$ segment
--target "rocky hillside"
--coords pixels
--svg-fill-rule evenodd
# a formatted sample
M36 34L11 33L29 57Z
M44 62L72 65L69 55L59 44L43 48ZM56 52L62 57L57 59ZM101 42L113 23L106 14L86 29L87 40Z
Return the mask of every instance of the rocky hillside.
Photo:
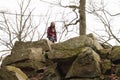
M46 40L42 40L33 42L16 42L11 52L11 55L7 56L3 61L2 66L0 70L0 80L120 80L119 75L120 77L120 46L118 46L110 47L106 45L100 44L92 34L88 34L90 35L86 35L73 38L70 39L61 43L59 43L53 44Z

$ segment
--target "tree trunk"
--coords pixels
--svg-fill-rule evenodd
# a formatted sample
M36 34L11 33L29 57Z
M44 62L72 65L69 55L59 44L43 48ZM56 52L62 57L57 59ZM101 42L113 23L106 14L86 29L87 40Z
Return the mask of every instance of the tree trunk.
M85 10L86 0L80 0L80 4L79 8L80 10L79 11L80 15L78 16L80 16L79 25L79 34L82 35L86 35L86 15Z

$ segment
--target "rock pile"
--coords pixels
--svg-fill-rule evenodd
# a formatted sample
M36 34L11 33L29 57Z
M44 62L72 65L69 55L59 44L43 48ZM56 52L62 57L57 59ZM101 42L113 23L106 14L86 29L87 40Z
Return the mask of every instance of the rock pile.
M87 35L85 35L69 39L69 40L60 43L52 44L48 44L50 43L46 41L48 40L43 40L32 42L16 42L11 52L11 55L8 56L3 60L2 65L0 71L0 80L120 80L119 75L120 77L120 47L118 46L110 47L106 45L100 44L95 37L91 34Z

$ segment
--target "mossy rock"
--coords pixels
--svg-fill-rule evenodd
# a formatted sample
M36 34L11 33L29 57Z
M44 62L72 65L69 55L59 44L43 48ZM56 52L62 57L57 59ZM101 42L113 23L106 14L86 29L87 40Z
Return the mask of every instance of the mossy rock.
M111 51L111 52L108 57L109 57L109 58L112 62L116 62L117 60L117 63L120 59L120 46L114 46ZM119 63L120 63L120 62L119 61Z
M120 75L120 64L115 66L117 67L116 68L115 72L119 77Z
M11 65L19 68L25 73L29 76L33 75L39 70L44 69L46 65L44 63L37 61L31 60L27 60L25 61L12 64Z
M52 47L52 49L58 49L56 50L61 49L59 50L63 49L61 50L68 49L75 49L79 47L92 47L93 41L93 40L85 35L83 35L81 36L72 38L66 41L59 43L51 45Z
M100 64L99 65L100 60L100 56L90 48L88 47L86 48L85 48L83 52L77 56L77 57L73 63L71 67L66 76L66 78L79 77L88 78L86 77L93 78L97 77L101 75Z
M84 47L79 47L75 49L53 49L51 52L47 53L49 59L53 60L57 60L55 61L60 60L63 61L61 60L66 60L70 58L71 59L73 57L75 57L79 54L84 50Z
M104 60L103 61L101 65L102 69L102 73L105 74L112 74L107 72L111 71L111 61L107 59L106 59Z
M27 76L25 76L27 75L23 73L20 69L13 66L5 66L7 67L2 67L0 70L0 80L29 80Z
M104 59L108 58L108 56L111 52L112 48L107 48L109 49L102 49L98 51L99 54L102 59Z
M82 36L75 37L68 40L60 43L54 44L51 45L52 49L57 49L55 50L61 49L59 50L70 49L75 49L81 47L90 47L94 49L94 50L98 50L103 49L103 48L94 36L94 39L92 36L92 38L86 35L80 35Z
M42 48L43 50L44 51L49 50L49 46L48 45L47 40L43 39L42 40L31 42L33 41L24 42L20 41L22 42L18 41L16 41L13 48L12 47L11 53L13 54L17 54L18 53L19 55L19 51L29 48Z
M39 61L43 61L44 63L45 59L44 54L42 54L42 48L29 48L19 51L19 54L12 54L8 56L3 60L2 65L3 66L4 66L16 63L23 62L27 60L32 60Z

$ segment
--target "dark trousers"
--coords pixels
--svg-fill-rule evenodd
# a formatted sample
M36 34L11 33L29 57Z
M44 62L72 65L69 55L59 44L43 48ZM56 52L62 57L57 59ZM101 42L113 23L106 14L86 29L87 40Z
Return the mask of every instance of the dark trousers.
M55 42L55 38L51 36L49 36L48 39L54 43Z

